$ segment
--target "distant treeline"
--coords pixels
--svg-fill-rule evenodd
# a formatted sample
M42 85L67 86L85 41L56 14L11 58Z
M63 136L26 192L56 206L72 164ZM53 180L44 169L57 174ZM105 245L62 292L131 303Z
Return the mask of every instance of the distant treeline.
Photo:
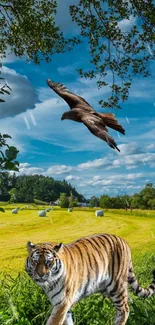
M68 197L71 194L78 199L77 200L82 202L86 199L76 191L76 189L69 184L64 180L60 181L54 179L50 177L46 177L42 175L33 175L29 176L25 175L21 176L12 175L8 173L0 174L0 201L20 202L24 202L28 203L37 202L37 200L48 202L52 202L59 199L61 193L66 193Z
M60 198L61 193L65 193L68 198L76 198L77 202L88 202L83 196L77 192L75 188L64 180L60 181L54 179L50 177L46 177L42 175L30 175L16 176L16 174L4 173L0 175L0 200L5 202L9 201L13 203L18 202L31 203L39 201L50 203L48 202L53 202ZM133 195L132 196L126 195L111 197L107 195L102 195L100 198L95 196L91 197L88 204L92 207L98 207L112 209L123 209L127 208L148 209L155 209L155 185L149 182L140 192Z
M95 196L91 198L90 204L92 207L95 206L100 206L101 208L122 209L128 208L147 209L155 209L155 186L151 183L149 183L144 186L146 187L139 192L131 196L127 195L112 197L107 196L109 195L103 195L99 198L95 197Z

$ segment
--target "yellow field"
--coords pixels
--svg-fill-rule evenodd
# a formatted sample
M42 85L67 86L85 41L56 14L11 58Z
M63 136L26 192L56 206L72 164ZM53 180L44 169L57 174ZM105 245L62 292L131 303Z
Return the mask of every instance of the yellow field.
M95 217L95 210L91 209L75 209L71 214L66 210L56 208L48 213L47 212L47 217L38 217L38 211L32 206L28 209L20 211L17 215L13 215L11 210L14 206L5 206L5 213L0 213L0 271L5 271L15 273L23 269L26 255L27 255L26 246L27 241L31 241L35 243L51 241L67 243L81 237L97 233L112 233L120 236L127 240L132 249L133 255L142 254L146 252L155 252L155 211L133 211L132 213L121 210L113 210L105 211L105 216L99 218ZM19 207L24 207L20 203Z

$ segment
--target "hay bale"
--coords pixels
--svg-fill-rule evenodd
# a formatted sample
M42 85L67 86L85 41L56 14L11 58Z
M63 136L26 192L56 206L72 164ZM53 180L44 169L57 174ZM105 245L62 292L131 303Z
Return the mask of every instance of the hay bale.
M38 216L41 217L46 217L46 211L45 210L41 210L39 211L38 212Z
M44 211L49 212L51 211L51 208L45 208L47 209Z
M102 210L96 210L95 212L95 216L98 217L104 216L104 211Z
M12 214L18 214L18 212L19 208L14 209L12 210Z
M72 208L68 208L68 212L72 212L74 210Z

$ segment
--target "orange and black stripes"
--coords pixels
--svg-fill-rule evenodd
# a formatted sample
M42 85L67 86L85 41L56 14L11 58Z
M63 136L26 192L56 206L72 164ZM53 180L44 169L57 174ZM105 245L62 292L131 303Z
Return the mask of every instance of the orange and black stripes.
M113 302L117 310L117 315L115 321L115 325L125 325L129 314L128 301L128 282L136 294L143 298L152 296L155 292L155 270L153 273L153 280L150 286L145 289L139 286L134 273L132 264L130 248L126 242L121 238L114 235L102 234L83 238L66 245L59 244L55 245L48 243L35 245L28 242L28 248L29 254L26 265L26 270L33 280L42 287L49 298L54 308L54 313L48 321L47 325L73 324L73 322L70 311L71 306L82 298L96 292L100 292L110 298Z

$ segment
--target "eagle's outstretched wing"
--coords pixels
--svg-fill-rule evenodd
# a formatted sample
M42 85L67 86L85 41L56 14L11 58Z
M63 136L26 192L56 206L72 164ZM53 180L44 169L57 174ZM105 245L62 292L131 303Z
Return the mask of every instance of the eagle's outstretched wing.
M116 149L120 152L119 148L118 148L116 143L112 137L108 134L108 130L107 129L102 122L102 120L96 116L89 114L86 115L82 117L82 122L86 125L90 132L96 136L97 137L108 143L108 144L111 148Z
M85 100L85 99L77 95L76 95L68 90L63 84L51 81L49 78L47 81L48 86L52 89L61 97L66 101L70 108L71 109L75 108L80 105L83 105L83 108L89 110L93 109L92 108Z

